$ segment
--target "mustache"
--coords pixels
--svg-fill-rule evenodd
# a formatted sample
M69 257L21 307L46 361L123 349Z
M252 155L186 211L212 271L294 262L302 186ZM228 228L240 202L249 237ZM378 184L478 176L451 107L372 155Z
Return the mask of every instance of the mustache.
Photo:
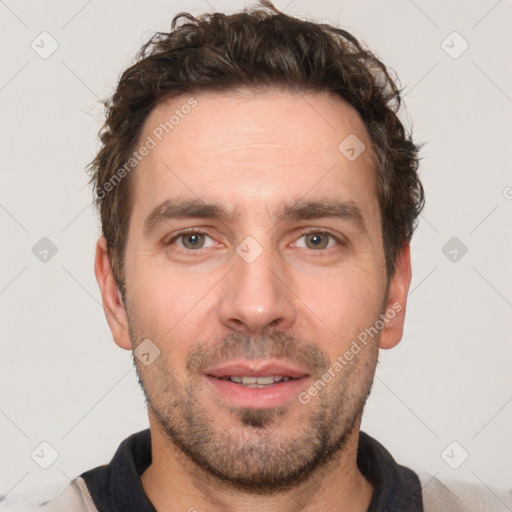
M210 367L236 358L255 359L283 359L294 363L307 370L312 375L321 375L328 369L328 358L324 351L312 343L299 340L293 334L272 330L264 335L257 337L251 337L236 332L227 334L220 341L213 343L201 343L191 350L186 361L187 372L193 375L201 374Z

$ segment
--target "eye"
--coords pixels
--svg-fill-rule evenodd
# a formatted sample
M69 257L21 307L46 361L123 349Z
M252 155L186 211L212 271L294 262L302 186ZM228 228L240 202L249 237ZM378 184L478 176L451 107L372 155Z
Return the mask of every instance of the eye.
M335 237L329 233L324 231L311 231L303 234L293 245L297 247L303 247L312 250L322 250L329 249L335 246L340 244L339 240ZM304 238L304 244L299 243Z
M171 239L168 243L168 245L175 243L179 248L187 250L196 250L214 246L215 244L214 240L205 233L195 230L197 231L193 231L183 232L177 235Z

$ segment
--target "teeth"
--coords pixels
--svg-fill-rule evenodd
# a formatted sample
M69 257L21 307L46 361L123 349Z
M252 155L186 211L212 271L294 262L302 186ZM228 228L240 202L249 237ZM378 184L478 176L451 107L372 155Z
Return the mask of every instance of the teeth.
M242 384L247 387L254 388L259 388L271 385L277 382L285 382L290 380L290 377L276 376L263 376L259 377L241 376L233 376L226 378L236 383Z
M275 383L274 382L274 377L272 376L266 376L262 377L257 377L256 379L256 383L259 384L266 385ZM242 382L245 383L243 378Z

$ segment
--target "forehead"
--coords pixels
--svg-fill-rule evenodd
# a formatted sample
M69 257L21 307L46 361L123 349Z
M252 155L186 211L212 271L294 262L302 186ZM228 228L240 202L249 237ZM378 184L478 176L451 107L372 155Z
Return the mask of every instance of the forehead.
M365 126L355 109L342 100L327 93L293 93L284 91L262 92L245 91L183 95L165 100L152 111L145 122L139 143L143 144L150 140L154 146L140 162L133 176L134 206L142 213L171 196L196 198L228 204L250 215L252 206L270 202L281 203L308 195L320 199L336 198L376 203L375 177L369 139Z

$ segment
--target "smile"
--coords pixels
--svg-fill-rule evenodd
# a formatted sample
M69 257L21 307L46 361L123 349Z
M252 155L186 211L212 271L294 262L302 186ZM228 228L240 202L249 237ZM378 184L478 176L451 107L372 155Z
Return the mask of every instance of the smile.
M288 381L292 379L292 378L284 376L263 376L259 377L247 376L231 376L227 377L224 377L223 380L229 380L233 382L249 388L263 388L275 385L275 384Z

